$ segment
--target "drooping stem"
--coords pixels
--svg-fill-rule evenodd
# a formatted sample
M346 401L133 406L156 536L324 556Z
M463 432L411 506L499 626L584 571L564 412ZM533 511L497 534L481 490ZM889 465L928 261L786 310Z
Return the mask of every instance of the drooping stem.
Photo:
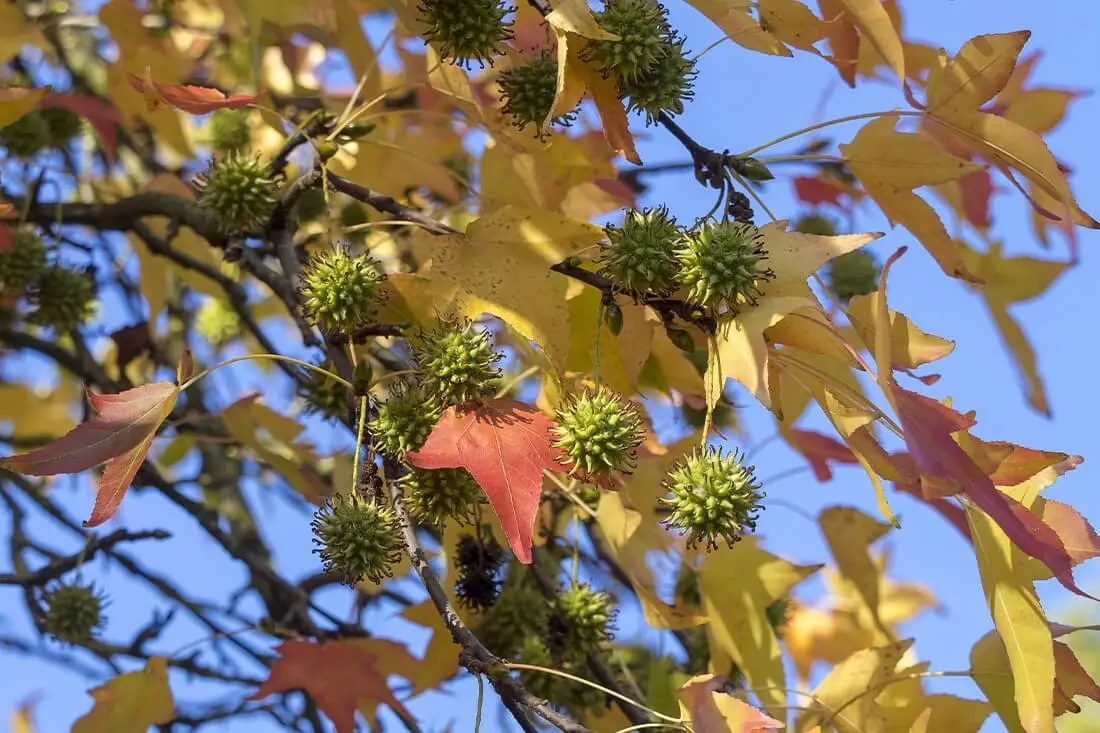
M742 152L736 157L743 157L752 156L758 152L783 142L817 130L854 121L891 116L904 117L923 116L922 112L899 110L890 110L850 115L830 120L805 127L786 134L755 147Z
M333 373L314 364L292 357L270 353L268 354L251 354L234 357L217 363L201 371L180 385L180 391L184 391L189 387L211 373L221 368L235 363L256 360L266 360L279 361L294 364L334 380L349 389L354 389L352 383Z

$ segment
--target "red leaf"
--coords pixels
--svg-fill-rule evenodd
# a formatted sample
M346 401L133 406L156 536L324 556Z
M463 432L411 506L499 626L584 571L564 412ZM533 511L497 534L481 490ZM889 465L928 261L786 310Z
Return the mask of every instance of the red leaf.
M116 394L98 394L86 388L85 393L95 413L92 419L78 425L65 435L39 449L0 460L0 466L28 475L46 476L81 472L101 464L107 464L99 481L94 509L85 526L98 526L114 515L143 461L160 425L172 410L179 388L171 383L158 382L144 385Z
M825 204L831 204L839 208L843 208L839 198L845 191L839 187L819 176L811 177L801 176L793 179L793 183L796 197L805 203L814 206Z
M988 228L991 224L990 211L990 198L995 189L992 183L992 179L988 170L979 170L966 175L959 181L962 197L962 209L967 220L976 227L980 229Z
M556 461L557 451L552 447L551 420L536 409L515 400L499 399L490 401L476 408L460 412L453 407L444 414L421 449L406 456L410 464L425 469L465 467L485 492L516 557L522 563L531 564L533 526L539 506L544 470L561 470L561 465Z
M39 103L38 108L57 108L66 109L86 119L97 131L108 159L113 161L117 145L118 131L122 123L122 116L114 106L93 96L81 94L64 95L47 92Z
M1063 642L1054 641L1055 672L1055 716L1061 715L1066 712L1079 713L1082 708L1072 699L1076 696L1082 695L1100 703L1100 686L1084 668L1071 648Z
M355 726L355 712L360 702L378 702L386 704L407 721L414 722L413 717L387 686L385 673L378 669L376 656L353 642L338 641L322 643L292 639L275 648L281 657L272 665L269 677L248 700L259 700L273 694L298 689L306 691L317 705L332 721L338 733L352 733Z
M13 248L14 244L14 239L12 229L6 225L0 223L0 252L4 252ZM0 214L8 213L1 209L5 206L10 208L10 204L0 204Z
M1072 562L1061 539L1054 530L1021 504L997 489L990 478L952 438L953 433L968 429L974 424L972 419L934 400L891 384L890 389L904 431L906 443L923 476L941 483L954 483L960 486L968 498L998 524L1012 542L1023 552L1045 564L1065 588L1086 598L1094 598L1078 588L1073 577Z
M1042 508L1042 521L1051 526L1061 539L1074 566L1087 560L1100 556L1100 536L1084 517L1073 507L1051 499L1045 499Z
M193 114L202 115L224 108L239 109L253 103L260 95L236 94L228 96L216 89L183 84L167 84L153 81L147 70L144 78L129 73L129 81L136 90L143 93L152 108L166 104Z
M785 431L788 443L807 459L811 465L815 477L820 481L829 481L832 477L832 472L829 465L830 461L847 464L857 464L858 460L850 449L842 443L826 435L813 431L792 429Z

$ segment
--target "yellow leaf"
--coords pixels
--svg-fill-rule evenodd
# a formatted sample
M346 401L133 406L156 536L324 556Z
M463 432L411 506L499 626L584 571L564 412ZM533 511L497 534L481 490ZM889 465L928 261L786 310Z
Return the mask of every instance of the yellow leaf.
M794 586L820 569L821 565L797 566L762 549L757 538L747 537L730 548L724 547L706 554L698 574L705 610L710 620L708 630L718 651L732 659L744 672L751 688L755 689L763 706L770 714L784 716L787 697L784 670L778 642L764 612L768 606L787 595Z
M10 87L5 89L0 89L0 128L10 125L34 109L48 90L47 88L34 89ZM16 12L22 15L17 6L10 6Z
M32 702L28 701L19 705L12 714L11 719L11 733L35 733L34 727L32 721Z
M714 23L733 41L744 48L772 55L789 57L794 54L773 34L761 27L760 23L751 14L752 3L748 0L689 0L690 4Z
M1001 243L993 243L988 252L982 254L963 246L961 250L965 263L985 282L978 289L1024 382L1028 403L1044 414L1050 414L1045 388L1038 370L1037 357L1024 332L1008 312L1008 305L1029 300L1043 293L1071 266L1072 262L1055 262L1026 257L1003 257Z
M972 504L966 503L965 508L987 603L1007 656L1012 675L1015 708L1026 733L1054 733L1054 688L1055 670L1052 635L1033 584L1027 571L1027 557L1015 547L1002 529L994 521ZM975 679L984 690L989 681L975 674ZM995 695L986 693L1000 712ZM972 668L976 664L972 650Z
M345 54L353 72L358 79L367 78L362 93L365 99L373 99L381 92L381 73L376 52L363 31L359 13L354 7L353 0L332 0L334 15L334 40L337 47Z
M941 184L985 168L951 154L928 135L896 132L897 117L889 116L876 119L862 127L850 144L839 145L840 150L852 173L868 188L868 192L874 195L872 188L886 186L909 190L925 185Z
M548 269L579 251L595 245L604 236L601 228L542 210L527 210L509 206L490 213L474 221L463 235L437 236L432 256L431 289L437 311L444 313L451 311L471 317L486 313L499 317L540 347L559 370L563 368L569 351L569 310L565 299L568 278ZM495 263L492 268L485 268L485 262Z
M899 80L904 81L906 77L904 51L901 39L881 0L840 0L849 16L864 38L868 40L895 72Z
M1004 117L1040 135L1053 130L1063 119L1070 103L1080 95L1076 92L1060 89L1036 88L1022 91L1009 105L1003 113Z
M437 322L436 315L431 305L431 283L429 278L422 275L411 273L392 273L379 286L379 292L384 296L378 309L377 319L378 323L397 324L409 324L426 330Z
M583 82L601 118L603 133L610 147L634 165L641 165L642 161L636 149L635 142L630 131L625 108L618 92L617 78L612 74L605 75L580 59L580 44L571 44L568 62L575 73Z
M684 352L672 343L664 329L658 327L654 334L650 359L646 363L639 377L641 386L667 394L673 390L682 395L703 396L705 391L703 378L693 364L689 361Z
M418 604L407 606L400 615L408 621L431 630L432 636L416 671L413 677L407 677L413 684L413 694L435 687L458 672L461 647L454 642L449 631L432 601L428 599Z
M676 693L682 720L691 724L691 729L698 733L759 733L786 727L783 723L767 716L747 703L723 691L725 679L711 674L694 676L683 684Z
M1015 699L1015 684L1004 642L996 630L986 634L973 645L970 654L970 674L991 704L994 710L1010 733L1024 733Z
M838 733L864 733L881 725L882 713L876 708L875 699L882 683L895 677L898 663L912 644L912 640L903 640L895 643L858 651L833 668L814 690L812 708L798 717L794 727L794 731L805 731L812 726L828 720Z
M889 311L892 364L895 369L913 369L945 357L954 350L955 345L953 341L923 332L904 315L891 310ZM873 347L875 334L877 330L877 315L879 292L853 297L848 306L848 318L864 344Z
M619 41L620 37L603 29L599 24L592 12L586 0L562 0L555 4L555 9L546 16L546 22L559 33L572 33L587 39Z
M947 104L964 106L975 110L993 98L1004 88L1012 74L1021 50L1032 34L1027 30L1008 33L982 35L972 38L965 43L956 56L945 65L933 69L926 83L926 106L931 113Z
M803 4L797 0L760 0L758 9L762 23L770 33L784 43L806 51L816 52L813 45L826 37L829 31L828 25L818 17Z
M818 520L840 574L854 585L871 616L888 639L889 635L880 618L881 572L872 559L869 549L870 545L885 535L892 526L881 523L853 507L832 506L822 511Z
M167 661L164 657L154 656L149 659L144 669L120 675L101 686L89 691L95 701L91 710L73 724L72 733L145 733L150 726L168 723L175 716L175 704L168 684Z
M634 394L643 364L648 358L659 318L645 307L631 302L628 298L620 297L615 299L623 314L623 325L619 336L613 335L602 318L601 293L593 288L585 288L579 295L569 300L570 346L567 371L582 374L599 375L600 379L613 389L624 394Z
M949 104L930 117L960 137L972 148L1000 166L1013 168L1056 200L1069 214L1068 218L1078 225L1095 229L1100 227L1100 222L1082 209L1073 196L1066 177L1040 135L1015 122L1000 116ZM1064 211L1053 211L1052 216L1067 218Z
M925 727L921 730L914 721L911 733L947 731L954 733L978 733L992 711L992 706L984 701L966 699L946 694L938 694L925 697L922 704L927 706L924 711Z

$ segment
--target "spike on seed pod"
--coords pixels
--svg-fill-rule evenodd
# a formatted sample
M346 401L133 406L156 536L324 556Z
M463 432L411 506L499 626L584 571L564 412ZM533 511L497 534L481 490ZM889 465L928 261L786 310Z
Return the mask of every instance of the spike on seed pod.
M450 59L456 64L468 68L475 63L482 67L492 63L493 58L504 53L504 42L513 38L511 24L503 21L515 8L498 0L420 0L418 7L421 19L427 29L424 33L425 39L437 46L441 57Z
M612 639L614 622L617 614L612 597L607 593L586 584L578 584L559 593L555 603L555 611L563 623L566 649L579 656L597 652L606 646Z
M694 98L694 85L697 74L694 60L688 57L681 40L667 44L665 56L649 73L640 75L633 79L621 79L619 85L620 94L626 101L627 112L644 113L647 125L656 124L662 113L672 116L683 114L685 103Z
M33 229L22 227L13 232L10 249L0 251L0 293L18 296L23 294L46 271L48 264L48 250L42 237Z
M198 192L198 204L216 216L223 229L232 232L257 227L267 220L277 201L279 184L258 157L236 153L213 158L206 170L195 178L194 185Z
M195 330L207 341L214 346L221 346L241 336L242 332L240 315L229 303L220 298L211 297L204 300L197 310L195 316Z
M761 294L761 286L774 278L774 273L763 265L767 258L763 236L755 226L748 224L720 222L705 222L696 231L685 233L681 238L677 254L681 267L678 277L680 284L687 289L686 301L702 307L714 309L724 307L735 311L745 305L755 305Z
M618 36L619 40L601 40L590 42L582 52L582 60L591 63L602 72L615 74L618 78L632 80L641 75L651 74L657 65L663 61L667 52L667 43L672 33L665 7L650 0L618 0L605 3L604 9L594 16L603 29Z
M420 386L403 380L394 386L387 400L376 403L375 417L368 423L368 430L375 442L375 448L390 458L401 459L407 452L421 449L439 418L441 411L430 402L430 395Z
M795 231L807 234L823 236L833 236L837 235L839 230L835 221L831 218L821 213L814 212L805 215L796 221L792 228Z
M0 128L0 147L5 148L9 156L29 159L50 145L49 129L41 117L40 110L33 110L13 122Z
M30 290L30 301L33 309L29 317L30 322L54 328L58 332L73 331L94 316L96 309L96 288L94 280L88 272L77 271L60 265L53 265L46 268Z
M379 583L391 575L391 566L400 559L401 549L400 532L392 510L357 493L331 496L316 513L312 522L316 552L322 559L325 571L341 573L348 585L354 585L364 580Z
M408 510L412 516L423 523L441 527L449 520L462 524L469 524L474 520L476 507L483 501L483 491L466 468L448 468L431 470L413 467L401 480Z
M212 113L209 122L209 138L211 148L219 153L235 153L247 150L251 144L251 130L248 110L218 109Z
M709 549L716 549L718 540L724 540L730 546L748 532L754 531L764 495L761 484L756 480L753 467L745 464L739 452L726 453L708 447L704 450L697 449L674 465L665 481L666 495L660 500L669 512L664 520L668 527L686 533L690 548L702 543Z
M348 333L369 323L379 299L378 285L385 277L379 264L368 256L354 256L342 245L312 256L303 271L300 289L303 311L310 320L324 331Z
M440 405L447 406L457 405L490 396L499 386L501 371L496 365L503 357L501 353L494 350L489 333L478 329L468 322L460 326L445 327L422 337L414 347L415 357L426 390Z
M542 124L551 111L556 96L557 62L555 56L543 51L527 62L502 71L497 79L500 89L503 113L511 117L513 125L522 131L529 125L535 125L537 135L540 139L547 136ZM551 120L551 124L567 127L576 119L575 111L569 111Z
M463 534L457 546L455 558L455 566L459 574L455 587L456 594L460 604L476 612L485 612L493 606L500 594L502 582L500 578L500 573L505 557L504 550L492 537L480 538L473 535Z

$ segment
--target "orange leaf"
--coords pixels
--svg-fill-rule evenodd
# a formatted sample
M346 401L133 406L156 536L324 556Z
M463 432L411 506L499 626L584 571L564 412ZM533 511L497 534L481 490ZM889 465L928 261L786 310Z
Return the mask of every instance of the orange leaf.
M0 465L26 475L47 476L80 472L105 463L105 470L99 481L94 509L85 526L98 526L114 515L142 463L159 427L173 408L180 389L172 383L159 382L139 386L118 394L98 394L86 388L85 392L95 414L92 419L78 425L65 435L39 449L0 460Z
M275 648L281 657L272 665L269 677L248 700L259 700L276 693L299 689L306 691L319 707L332 721L338 733L352 733L355 726L355 712L360 701L385 703L406 721L413 722L413 717L387 686L385 672L378 668L378 658L366 649L352 642L340 641L321 643L291 639Z
M420 451L406 455L410 464L424 469L466 468L482 488L499 520L502 529L517 559L526 565L532 561L532 539L534 523L539 508L544 470L561 470L562 466L556 461L557 453L551 444L551 420L529 405L509 399L497 399L467 410L449 409L438 422Z
M1055 674L1055 691L1054 700L1056 717L1066 712L1077 713L1081 712L1081 707L1072 699L1078 695L1082 695L1100 703L1100 686L1083 666L1072 649L1063 642L1054 641Z
M1074 566L1095 557L1100 557L1100 536L1084 516L1071 506L1051 499L1044 499L1041 508L1041 515L1043 522L1051 526L1061 539Z
M617 81L614 76L606 76L576 58L570 57L570 66L584 82L601 118L604 135L609 145L630 162L636 165L641 165L642 161L636 149L634 140L629 128L626 112L618 93Z
M154 82L148 69L144 77L128 74L130 84L138 91L144 94L151 110L165 104L196 115L204 115L219 109L240 109L253 103L260 95L244 94L227 95L216 89L183 84L170 84Z
M676 694L685 718L690 721L695 733L764 733L786 727L783 723L772 718L747 703L721 691L725 683L723 678L707 674L691 678L680 687Z

